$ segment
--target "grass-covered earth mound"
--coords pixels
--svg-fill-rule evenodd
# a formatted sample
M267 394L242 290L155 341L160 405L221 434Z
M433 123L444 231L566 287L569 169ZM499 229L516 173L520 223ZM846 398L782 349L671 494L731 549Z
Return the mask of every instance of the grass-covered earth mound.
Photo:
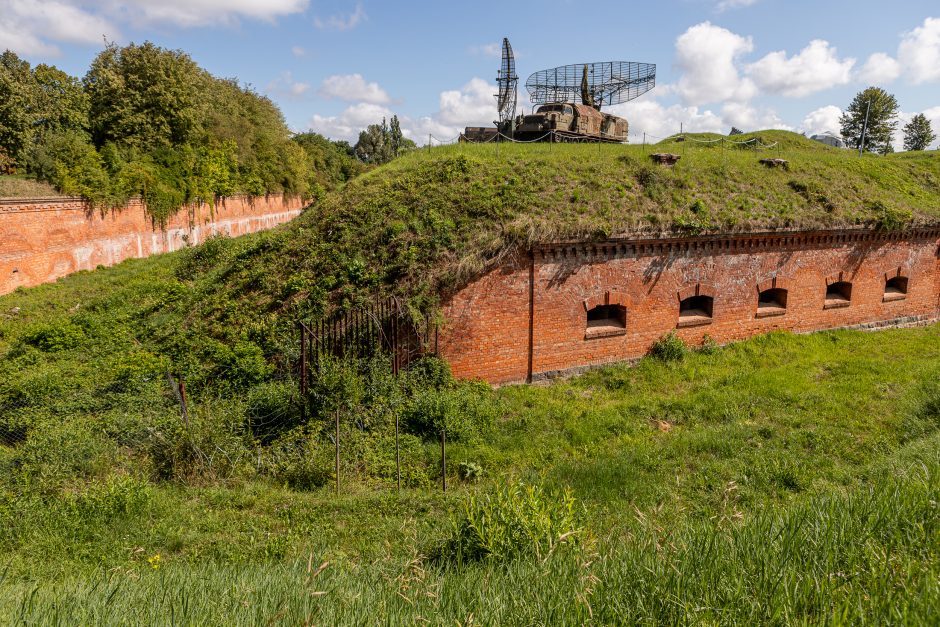
M286 309L313 316L382 291L397 293L421 308L430 308L444 293L457 289L522 246L553 241L667 233L694 234L741 231L859 227L895 229L940 222L940 153L911 153L882 157L835 149L788 132L768 131L734 138L760 140L751 144L699 143L693 134L655 146L567 145L468 145L417 151L355 179L288 226L244 248L221 244L194 254L192 262L178 273L181 280L199 280L216 272L206 288L224 294L224 300L242 303L254 315L277 315ZM672 169L653 164L648 153L663 150L675 152L683 157ZM769 169L758 161L766 157L787 159L790 168ZM220 311L202 311L202 315L217 317ZM776 146L764 151L753 146Z

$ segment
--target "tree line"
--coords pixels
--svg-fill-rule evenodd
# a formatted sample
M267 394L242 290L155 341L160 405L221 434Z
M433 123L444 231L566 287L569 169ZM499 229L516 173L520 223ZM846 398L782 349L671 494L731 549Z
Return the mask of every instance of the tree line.
M365 169L348 142L334 142L315 133L292 135L280 110L271 100L233 79L216 78L200 67L183 51L164 49L149 42L121 47L111 43L96 57L83 78L74 77L48 64L31 65L9 50L0 55L0 173L21 172L51 184L65 194L82 196L103 207L123 206L133 196L141 196L153 216L161 220L191 202L213 202L216 198L241 193L255 195L282 193L313 198Z
M894 153L893 138L899 126L898 115L900 108L896 97L881 88L872 86L858 93L840 118L841 134L849 146L859 149L863 146L866 151L882 154ZM929 120L922 113L916 115L902 128L904 149L908 151L925 151L937 137L933 131Z

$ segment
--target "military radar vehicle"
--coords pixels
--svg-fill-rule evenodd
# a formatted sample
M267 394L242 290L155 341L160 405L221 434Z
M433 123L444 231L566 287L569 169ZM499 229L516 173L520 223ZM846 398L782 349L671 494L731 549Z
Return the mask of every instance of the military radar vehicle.
M515 61L508 39L503 39L501 66L496 80L500 90L496 97L500 120L493 122L496 128L468 127L460 139L467 141L492 141L506 138L521 141L580 142L600 142L623 143L628 139L629 126L626 119L601 111L602 106L609 106L631 101L655 87L656 64L612 61L566 65L533 73L524 83L535 110L529 115L516 115L518 77L515 72Z

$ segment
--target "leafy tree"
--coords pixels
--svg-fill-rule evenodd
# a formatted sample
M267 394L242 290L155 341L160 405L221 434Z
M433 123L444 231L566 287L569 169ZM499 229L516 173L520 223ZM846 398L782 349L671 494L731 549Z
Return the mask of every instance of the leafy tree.
M189 56L181 51L169 51L146 41L143 45L131 44L122 48L112 43L95 58L83 81L90 100L90 118L92 135L95 145L99 147L109 141L144 150L187 143L195 139L202 117L202 104L206 98L208 77Z
M294 135L293 139L308 155L312 161L312 169L311 176L314 182L325 189L333 188L337 184L350 180L362 172L366 167L355 157L355 150L345 141L332 141L321 135L311 132Z
M910 151L919 151L926 150L931 143L938 137L933 133L930 121L922 113L914 116L910 122L903 127L904 135L904 149Z
M899 106L895 97L881 88L869 87L856 95L840 119L841 133L847 144L856 148L861 147L863 127L870 102L867 130L865 134L865 147L868 151L884 154L894 151L891 145L893 137L898 125L897 117Z
M118 207L134 195L142 197L150 213L160 221L188 202L213 202L218 197L241 193L260 195L277 191L312 198L363 171L349 143L335 144L324 138L295 141L279 109L271 100L232 79L218 79L203 70L184 52L167 50L148 42L120 47L111 43L95 58L83 81L79 80L54 67L40 64L34 68L8 50L0 56L0 172L7 173L24 166L38 179L48 181L65 193L82 195L98 206ZM382 146L407 146L407 141L383 123Z
M10 162L11 169L27 165L30 153L44 138L48 133L71 130L84 132L87 128L88 118L88 100L78 80L52 66L41 64L34 68L9 50L0 55L0 152L4 153Z
M407 151L416 148L415 143L403 136L397 116L393 116L390 125L384 117L381 125L377 124L369 125L364 131L360 132L359 139L355 147L356 156L366 163L379 164L384 164Z
M21 59L14 53L8 50L0 54L0 152L4 153L9 161L9 168L14 169L22 160L31 142L32 132L30 118L35 92L31 89L32 77L29 63Z
M385 119L383 118L382 124L371 124L364 130L360 132L358 140L355 146L356 156L365 163L370 163L379 164L388 162L391 158L390 147L387 142L389 134L389 130Z

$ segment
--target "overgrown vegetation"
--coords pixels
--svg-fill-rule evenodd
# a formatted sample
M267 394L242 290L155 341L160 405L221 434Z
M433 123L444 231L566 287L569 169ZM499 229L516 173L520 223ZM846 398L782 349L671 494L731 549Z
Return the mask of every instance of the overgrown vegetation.
M383 363L368 361L351 368L329 363L321 392L326 411L343 401L343 496L332 497L331 413L304 421L290 411L296 389L286 380L231 387L225 396L206 395L194 384L190 416L184 422L164 378L166 365L149 333L133 331L156 301L134 279L135 270L172 276L175 256L130 263L0 299L3 417L25 405L34 422L12 446L0 445L0 550L4 555L0 611L14 620L81 623L161 622L169 613L182 622L363 622L382 616L393 622L415 622L421 617L501 623L739 622L756 623L930 621L940 597L940 455L940 328L768 336L666 362L647 358L634 367L614 366L547 387L508 387L497 391L452 383L438 361L423 362L396 384ZM440 495L436 417L470 411L475 427L448 448L449 493ZM403 491L396 495L391 417L402 415ZM64 288L80 288L87 298L76 311ZM101 330L78 313L103 315Z
M753 150L694 147L690 140L666 145L685 154L676 169L651 168L640 146L465 146L410 154L354 180L287 226L240 239L213 239L193 249L85 273L0 298L0 549L0 613L29 622L154 622L170 613L183 622L367 622L379 614L397 622L478 620L486 623L795 622L925 621L938 612L938 469L940 327L867 333L775 334L726 347L689 351L665 338L658 358L600 370L554 386L502 388L453 381L442 361L424 359L396 380L382 358L323 365L302 416L296 382L297 318L321 316L379 293L397 293L419 316L432 310L438 298L530 242L669 229L688 211L697 230L860 224L894 229L936 221L937 161L934 155L852 158L791 134L761 133L793 163L789 172L763 170ZM340 414L342 497L332 497L334 416ZM447 431L447 496L434 491L441 477L439 433ZM400 425L403 493L395 493L395 422ZM188 414L183 415L170 378L187 382Z
M241 193L256 195L276 192L316 199L363 170L349 147L309 133L292 139L279 108L267 98L233 80L214 78L182 52L163 49L149 43L120 47L111 43L97 56L83 79L72 77L54 67L42 64L32 67L9 50L0 55L0 173L22 171L65 194L83 196L101 207L120 207L132 196L142 196L150 213L159 221L189 202L213 203L217 197Z

